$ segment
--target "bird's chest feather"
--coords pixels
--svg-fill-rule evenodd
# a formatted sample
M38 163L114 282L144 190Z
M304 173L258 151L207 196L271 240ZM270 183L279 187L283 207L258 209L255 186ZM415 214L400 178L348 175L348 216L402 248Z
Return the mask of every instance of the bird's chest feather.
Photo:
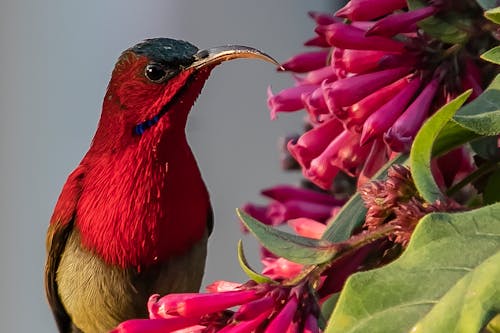
M83 190L76 210L75 223L81 235L83 246L96 252L105 262L123 267L142 267L166 260L173 255L179 255L191 248L193 244L200 240L205 232L209 202L208 194L193 156L187 145L181 151L175 153L175 158L158 158L155 151L151 150L144 154L137 154L134 149L119 156L112 155L101 159L88 169L83 185Z

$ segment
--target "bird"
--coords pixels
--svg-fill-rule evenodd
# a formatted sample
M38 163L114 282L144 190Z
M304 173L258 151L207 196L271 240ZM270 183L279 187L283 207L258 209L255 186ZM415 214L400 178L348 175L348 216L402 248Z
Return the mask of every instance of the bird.
M201 50L189 42L167 38L151 38L143 41L124 51L115 64L102 105L102 110L95 134L88 150L76 168L69 175L61 191L48 226L46 241L45 287L47 299L60 333L74 332L95 333L107 332L123 321L132 318L147 317L147 301L151 294L194 292L199 290L204 270L208 238L213 228L213 215L209 194L194 156L188 144L185 128L189 113L213 68L224 61L240 58L256 58L279 65L272 57L254 48L238 45L227 45Z

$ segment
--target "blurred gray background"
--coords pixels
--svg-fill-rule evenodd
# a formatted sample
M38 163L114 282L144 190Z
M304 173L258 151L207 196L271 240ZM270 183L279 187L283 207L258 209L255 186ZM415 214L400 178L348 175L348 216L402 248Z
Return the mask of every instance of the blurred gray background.
M108 1L2 0L0 10L0 157L0 209L2 216L0 239L1 285L0 332L54 332L55 328L43 291L43 269L45 250L45 231L59 192L67 176L79 162L89 145L98 121L102 99L115 61L121 51L145 38L162 36L188 40L201 48L233 43L258 47L281 61L304 49L301 42L313 36L313 22L307 16L308 10L327 10L332 1L277 0L267 1L218 0L206 1L183 0L169 1ZM218 279L247 281L236 261L236 243L243 237L246 252L252 264L260 269L256 242L249 236L242 236L233 210L248 201L260 202L259 189L281 183L297 183L300 175L280 171L277 146L277 138L302 127L301 115L284 115L271 123L266 105L266 88L270 83L275 92L293 83L289 75L276 73L270 64L254 61L240 60L224 64L214 71L192 112L188 129L188 136L211 194L216 218L215 230L210 242L204 285Z

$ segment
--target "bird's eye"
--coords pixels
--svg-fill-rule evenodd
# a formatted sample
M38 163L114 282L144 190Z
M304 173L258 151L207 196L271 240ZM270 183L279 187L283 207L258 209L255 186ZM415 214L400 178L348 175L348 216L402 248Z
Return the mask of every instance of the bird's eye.
M145 75L150 81L158 83L162 81L167 75L167 72L164 67L159 64L158 64L152 63L154 64L148 64L145 69Z

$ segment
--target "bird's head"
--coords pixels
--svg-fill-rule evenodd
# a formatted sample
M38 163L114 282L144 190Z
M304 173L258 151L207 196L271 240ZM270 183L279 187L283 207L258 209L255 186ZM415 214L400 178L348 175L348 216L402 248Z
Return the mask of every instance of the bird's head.
M278 65L276 61L264 53L250 47L235 45L230 45L201 50L188 42L166 38L155 38L146 40L124 51L116 63L103 104L103 109L97 132L93 144L94 148L103 151L116 150L138 142L141 138L155 129L160 132L180 130L184 131L185 123L187 115L202 88L212 69L223 61L239 58L256 58L268 61Z

